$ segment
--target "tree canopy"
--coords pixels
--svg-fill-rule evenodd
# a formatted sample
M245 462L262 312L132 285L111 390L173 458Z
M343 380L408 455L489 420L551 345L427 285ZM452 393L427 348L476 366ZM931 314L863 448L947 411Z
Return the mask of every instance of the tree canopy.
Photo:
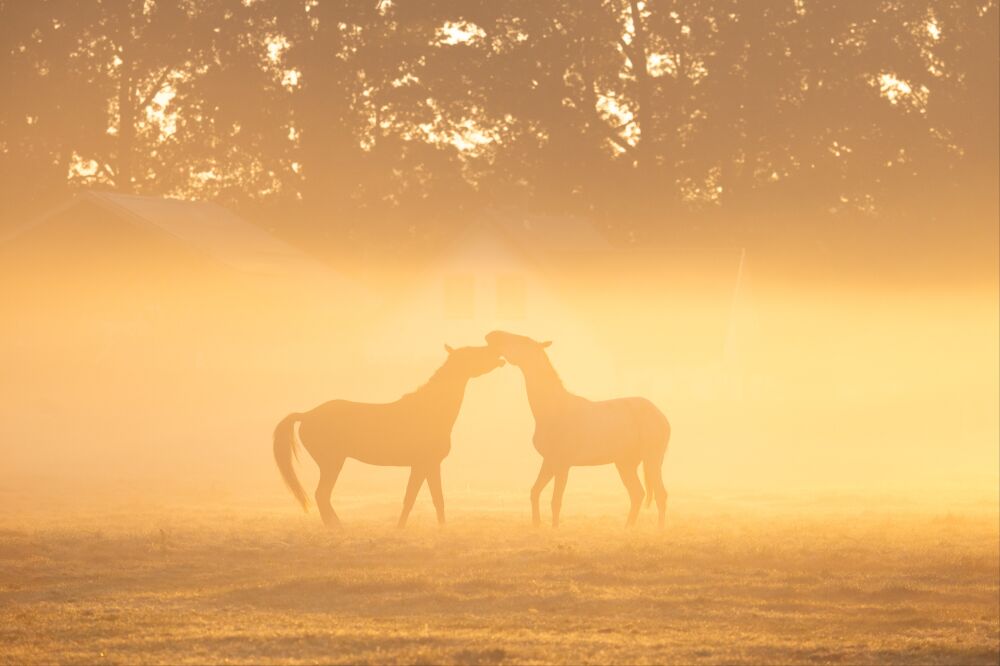
M221 201L249 215L294 225L319 235L389 234L403 242L434 242L481 206L506 206L593 217L625 241L670 234L693 225L735 234L784 233L795 227L907 230L907 225L944 223L940 216L958 203L992 211L998 160L998 15L996 0L644 0L529 1L519 0L155 0L0 0L0 191L5 219L13 219L80 187Z

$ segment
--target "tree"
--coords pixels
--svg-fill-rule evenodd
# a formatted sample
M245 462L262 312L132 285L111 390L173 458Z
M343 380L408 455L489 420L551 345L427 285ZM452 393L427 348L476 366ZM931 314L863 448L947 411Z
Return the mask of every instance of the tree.
M270 0L45 0L22 4L0 0L0 173L7 212L29 209L79 186L219 200L259 219L280 220L306 237L334 236L339 244L366 236L379 243L436 245L483 206L509 206L596 218L622 239L636 240L697 226L740 237L788 235L822 228L859 238L877 228L892 234L944 213L972 194L977 209L994 210L997 163L997 4L941 0L821 3L781 0L585 0L570 4L519 0L311 0L299 4Z

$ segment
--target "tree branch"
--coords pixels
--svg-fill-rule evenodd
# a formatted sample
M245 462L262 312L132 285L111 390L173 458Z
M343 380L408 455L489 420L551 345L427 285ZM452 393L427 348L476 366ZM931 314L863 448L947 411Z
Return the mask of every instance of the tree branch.
M139 109L146 109L160 90L165 82L171 70L170 66L166 66L161 73L148 93L139 103L136 108Z
M632 45L625 41L623 37L619 37L618 41L621 46L624 53L629 62L633 69L637 66L635 65L636 59L635 51Z
M582 59L580 76L582 80L584 93L587 97L576 106L580 109L585 109L592 123L601 128L603 134L613 143L625 152L630 153L635 152L635 147L628 143L618 134L619 130L637 121L634 116L627 122L617 127L610 126L597 110L597 93L588 58L585 55ZM624 48L629 47L619 38Z
M604 135L616 145L623 150L627 152L635 152L635 147L623 139L617 132L628 125L635 122L634 118L619 127L610 126L597 110L597 95L594 83L588 79L591 78L585 73L584 89L589 93L589 99L578 105L581 109L586 108L591 121L599 127Z

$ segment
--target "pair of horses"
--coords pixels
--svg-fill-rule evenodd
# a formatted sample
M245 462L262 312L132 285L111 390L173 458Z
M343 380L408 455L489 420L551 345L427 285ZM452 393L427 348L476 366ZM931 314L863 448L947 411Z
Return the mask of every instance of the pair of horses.
M633 526L644 499L657 502L659 527L664 527L667 493L660 474L670 435L670 426L664 415L647 399L634 397L594 402L566 391L545 350L551 344L508 332L494 331L486 336L487 345L454 349L446 345L447 360L422 387L392 403L375 404L333 400L306 412L289 414L274 430L274 456L285 483L306 510L309 500L295 473L291 460L296 446L294 427L299 422L299 440L321 469L315 499L324 523L333 528L341 523L329 500L346 458L383 466L407 466L411 469L398 526L405 526L420 487L426 480L440 524L445 522L440 466L450 450L451 432L459 412L468 380L503 366L506 360L521 370L536 424L533 442L544 461L530 493L534 525L541 524L539 497L550 480L556 479L551 503L553 527L557 526L570 466L615 465L632 501L626 525ZM645 491L637 473L642 462L645 479Z

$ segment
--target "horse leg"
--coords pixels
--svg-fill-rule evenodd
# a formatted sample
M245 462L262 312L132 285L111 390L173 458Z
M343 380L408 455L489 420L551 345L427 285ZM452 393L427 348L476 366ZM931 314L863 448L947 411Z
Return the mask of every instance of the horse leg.
M445 523L444 502L441 482L440 463L431 468L427 475L427 482L434 506L436 511L438 522L441 526Z
M562 501L568 477L568 466L558 469L555 473L555 483L551 502L552 516L552 527L558 527Z
M538 527L541 523L539 503L541 493L553 476L553 472L552 467L547 460L543 459L543 462L534 485L532 486L530 495L532 511L532 521L534 526Z
M665 488L662 477L661 470L658 468L653 476L655 485L654 487L655 495L658 511L658 526L661 530L665 528L665 521L667 500L668 494Z
M623 482L630 496L631 505L628 517L626 523L626 527L630 527L634 525L643 501L645 494L637 472L638 463L633 464L623 463L615 463L616 467Z
M646 490L649 497L655 497L658 510L658 525L661 530L665 527L665 516L667 500L667 492L665 488L662 476L662 468L664 456L664 451L646 457L643 462L644 472L646 483Z
M322 519L325 525L332 528L340 527L340 521L330 502L331 494L346 459L342 458L328 466L320 468L320 477L315 494L315 500Z
M404 528L412 508L417 494L426 476L426 470L422 467L412 466L410 475L405 493L402 511L397 526L399 528Z

